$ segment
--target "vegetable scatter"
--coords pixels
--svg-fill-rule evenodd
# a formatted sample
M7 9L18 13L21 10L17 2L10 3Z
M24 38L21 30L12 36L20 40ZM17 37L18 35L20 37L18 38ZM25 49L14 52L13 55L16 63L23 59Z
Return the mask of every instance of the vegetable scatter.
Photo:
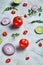
M29 41L26 39L22 39L19 41L19 45L21 49L24 49L28 47L29 45Z
M11 22L9 18L6 17L2 19L1 24L4 26L8 25L9 23L10 25L10 21Z
M14 54L15 52L15 48L12 44L8 43L6 44L2 47L3 54L4 53L6 55L10 56Z
M3 32L2 34L5 38L7 36L7 32Z
M5 62L8 63L12 62L11 61L10 57L9 59L8 57Z
M16 29L17 28L21 27L23 23L23 19L19 16L17 16L13 18L13 25Z

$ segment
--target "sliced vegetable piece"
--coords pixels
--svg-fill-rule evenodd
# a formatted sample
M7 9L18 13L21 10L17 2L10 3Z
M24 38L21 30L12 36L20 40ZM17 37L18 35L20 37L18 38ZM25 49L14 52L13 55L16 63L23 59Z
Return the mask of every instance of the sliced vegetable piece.
M0 36L0 45L2 42L2 38Z
M38 26L33 30L38 34L43 34L43 26Z
M34 11L37 11L38 8L37 5L34 5L30 8Z
M4 26L8 25L10 23L10 19L6 17L2 19L1 24Z
M14 3L17 4L21 3L23 1L21 0L14 0Z

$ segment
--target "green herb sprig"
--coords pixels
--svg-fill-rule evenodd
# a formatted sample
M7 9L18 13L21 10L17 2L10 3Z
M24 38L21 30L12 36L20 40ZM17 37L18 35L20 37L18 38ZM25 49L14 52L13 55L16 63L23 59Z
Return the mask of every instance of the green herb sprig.
M42 12L42 10L43 10L41 6L38 8L38 12Z
M36 10L38 11L31 10L33 9L28 9L28 13L29 17L30 15L34 15L34 14L38 13L39 16L41 16L41 13L43 10L41 6Z
M20 35L19 33L15 33L15 34L10 35L14 38Z
M28 9L28 14L29 16L37 13L35 12L37 11L35 11Z
M37 23L43 23L43 21L39 20L35 20L29 23L32 23L30 24Z
M43 40L43 39L40 39L35 42L37 43L42 40Z
M18 10L18 9L13 6L9 6L11 7L6 7L3 12L4 14L4 11L8 11L13 9Z

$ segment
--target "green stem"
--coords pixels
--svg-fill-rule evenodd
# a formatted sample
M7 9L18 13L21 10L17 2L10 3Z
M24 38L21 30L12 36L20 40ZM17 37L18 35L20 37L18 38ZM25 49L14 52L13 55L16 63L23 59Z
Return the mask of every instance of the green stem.
M35 20L31 22L30 23L32 24L37 22L38 23L43 23L43 21L39 20Z
M40 39L35 42L37 43L42 40L43 40L43 39Z

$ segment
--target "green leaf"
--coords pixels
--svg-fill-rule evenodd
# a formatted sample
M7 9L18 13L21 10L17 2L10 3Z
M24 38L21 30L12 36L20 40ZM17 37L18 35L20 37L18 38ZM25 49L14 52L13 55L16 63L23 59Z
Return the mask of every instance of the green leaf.
M29 16L35 14L37 12L29 9L28 10L28 14Z
M38 12L42 12L42 8L41 5L38 9Z
M19 33L15 33L15 34L10 35L15 38L16 37L20 35Z

